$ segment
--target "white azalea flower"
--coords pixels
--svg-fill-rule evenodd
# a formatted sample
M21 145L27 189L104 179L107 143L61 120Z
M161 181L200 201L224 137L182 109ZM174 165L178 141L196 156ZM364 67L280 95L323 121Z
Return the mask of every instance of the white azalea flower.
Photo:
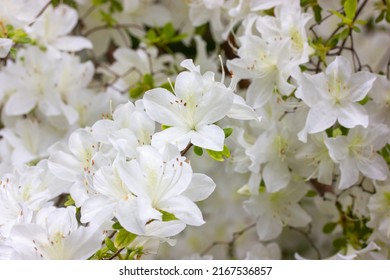
M311 218L299 204L298 202L304 197L307 191L305 184L294 182L287 187L277 192L271 193L264 191L244 202L244 208L250 215L256 219L256 227L258 235L261 241L266 241L271 240L279 236L282 232L283 226L302 227L306 226L311 220Z
M142 100L138 100L135 104L129 101L127 103L118 105L112 114L112 120L108 119L99 120L92 126L92 133L95 139L103 143L107 143L111 142L112 145L118 144L119 135L115 135L120 131L129 130L127 141L130 143L126 144L128 149L134 149L140 145L146 145L150 144L152 136L155 130L155 123L145 112ZM130 142L136 142L131 145ZM125 137L122 141L126 141ZM131 132L134 135L130 136Z
M121 188L121 195L117 196L116 200L121 199L117 205L116 216L121 225L131 232L142 235L146 234L146 225L154 228L156 236L166 237L177 234L178 226L187 224L191 225L198 226L204 223L201 212L193 201L203 200L209 196L215 188L215 184L209 177L199 174L193 174L191 167L180 154L176 147L168 145L162 155L153 146L145 146L138 148L139 156L137 159L126 162L121 161L118 165L118 174L123 183L116 186ZM162 211L172 214L179 220L173 220L168 224L162 220L163 215ZM169 229L163 229L166 225ZM149 227L148 231L153 230ZM170 231L169 227L173 227ZM185 228L183 226L180 231Z
M59 5L54 8L50 5L28 30L31 37L36 40L41 45L50 49L65 51L73 51L71 52L79 51L83 49L92 49L92 43L84 37L78 36L72 36L68 35L76 25L78 20L78 14L76 10L66 5Z
M227 62L228 69L230 69L235 80L246 79L252 79L252 82L248 88L247 93L247 100L248 104L256 109L260 108L270 100L275 92L279 92L283 95L288 95L293 91L295 87L287 82L287 80L292 70L300 64L291 60L289 55L290 51L289 41L287 39L274 41L270 43L258 36L247 34L239 37L240 45L238 52L239 57Z
M313 75L309 75L305 73L301 73L294 77L298 80L299 87L295 94L299 98L301 98L310 109L307 118L305 126L298 136L301 141L306 142L308 133L315 133L323 131L332 126L337 121L344 127L351 128L361 124L364 128L368 126L368 115L364 107L357 103L365 97L373 85L376 78L373 74L366 72L353 73L352 67L348 59L339 55L327 68L325 72Z
M153 135L152 144L162 147L168 142L177 145L181 151L190 143L200 147L217 151L222 151L224 143L224 134L222 129L214 123L220 120L230 112L233 102L233 93L230 88L226 88L223 84L214 81L214 73L210 72L201 75L199 66L195 67L191 60L185 60L180 64L189 70L181 73L177 76L175 83L175 93L174 95L166 89L160 88L150 90L145 93L143 101L147 114L154 120L170 127Z
M54 147L51 155L49 158L48 166L53 174L62 180L68 182L71 187L71 194L78 207L82 205L85 200L91 195L91 190L90 186L92 183L92 178L97 168L95 164L96 163L100 162L94 159L98 155L99 147L99 143L94 139L89 131L85 129L78 129L69 136L68 145L65 149L61 145Z
M320 183L328 185L332 185L333 173L335 164L329 154L328 148L325 144L325 140L328 138L325 132L310 135L308 142L299 149L296 154L296 158L302 160L304 164L299 169L303 175L305 174L307 180L314 178Z
M292 178L289 166L294 159L295 147L296 145L292 139L290 131L279 123L272 125L258 137L254 144L249 148L247 148L245 152L250 159L252 164L249 168L252 174L250 185L252 193L256 194L261 180L263 180L268 192L276 192L286 187Z
M79 226L75 216L76 212L76 207L59 208L49 207L41 210L37 213L35 221L27 224L14 226L10 238L12 247L15 251L12 257L14 259L35 259L58 260L82 260L88 258L99 249L104 238L103 230L90 225L89 227Z
M63 137L63 133L48 124L40 123L35 119L20 119L15 122L15 127L7 127L0 130L0 134L7 143L8 143L12 150L10 155L12 163L17 165L27 163L47 157L49 155L48 151L49 147L58 141Z
M367 177L376 180L385 180L388 176L389 171L387 165L382 156L377 153L386 143L389 136L389 129L383 125L379 125L374 127L369 127L367 130L360 126L354 128L349 131L348 136L339 136L335 138L331 138L325 139L325 143L329 150L329 154L334 161L339 164L341 174L338 187L341 189L345 189L353 185L358 181L360 172Z

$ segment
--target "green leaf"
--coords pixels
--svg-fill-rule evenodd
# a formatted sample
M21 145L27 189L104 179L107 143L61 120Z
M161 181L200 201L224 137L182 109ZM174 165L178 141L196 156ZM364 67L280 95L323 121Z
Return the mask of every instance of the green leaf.
M202 156L203 154L203 149L197 146L194 146L194 153L199 156Z
M344 5L344 10L347 18L352 19L350 20L354 19L354 18L356 14L358 2L357 0L345 0Z
M386 20L389 24L390 22L390 9L389 7L386 13Z
M336 239L335 239L332 244L333 244L333 245L337 251L339 251L346 247L347 245L347 238L345 237L341 237Z
M178 220L174 214L161 210L158 211L161 213L162 213L162 221L167 222L167 221Z
M344 20L345 18L345 16L339 12L335 10L330 9L329 11L333 14L340 18L340 19Z
M126 247L138 236L124 229L120 229L116 236L115 235L114 245L117 249L121 249Z
M149 86L151 88L149 89L154 88L154 80L152 75L147 73L148 74L145 74L143 78L143 82L144 84Z
M225 138L227 138L233 133L233 129L231 128L225 128L223 129L225 136Z
M123 228L119 222L115 222L112 226L112 228L118 230L123 229Z
M163 124L161 126L162 131L163 130L170 128L172 126L170 126Z
M67 199L64 204L65 207L72 206L76 205L75 204L75 202L71 196L72 195L68 195Z
M222 155L226 157L226 158L230 158L230 150L225 144L222 152Z
M361 32L361 31L359 27L355 26L354 25L352 29L356 32L359 33Z
M322 19L322 17L321 13L322 9L321 6L317 5L315 5L314 7L313 5L314 18L317 24L321 23Z
M384 18L386 13L385 10L382 10L378 17L375 19L375 23L377 23L381 22Z
M224 160L224 158L222 154L223 151L215 151L207 149L206 150L207 152L211 158L217 161L223 162Z
M333 232L337 225L337 223L331 222L327 223L326 223L323 228L323 232L326 234L329 234Z
M115 247L114 243L110 238L106 237L105 239L105 243L108 249L115 253L115 251L116 253L118 249Z
M309 198L311 198L317 196L317 192L314 190L309 190L306 194L305 196Z
M114 26L117 22L113 16L109 13L104 12L106 11L100 10L99 9L99 13L101 17L102 22L103 22L109 26L110 27Z
M223 162L224 160L224 158L229 158L230 156L230 151L229 149L225 144L222 151L215 151L207 149L206 150L210 157L215 160L218 161Z
M130 89L129 92L130 97L135 99L136 98L137 98L143 94L144 92L144 88L142 86L138 85L139 86L135 86L135 87Z
M174 36L176 32L172 23L170 22L168 23L163 26L162 33L166 38L170 38Z

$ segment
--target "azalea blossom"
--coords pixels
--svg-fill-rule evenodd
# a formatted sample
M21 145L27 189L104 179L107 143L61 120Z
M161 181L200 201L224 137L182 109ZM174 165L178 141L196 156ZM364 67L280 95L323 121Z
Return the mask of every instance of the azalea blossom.
M258 237L263 241L271 240L279 236L282 232L283 226L302 227L306 226L312 219L298 203L306 193L307 190L304 184L298 182L294 182L286 188L274 193L269 193L264 190L257 195L252 197L244 203L244 208L250 215L256 219L256 226Z
M73 260L79 260L86 259L99 249L104 238L103 230L90 225L89 227L79 226L76 219L76 207L61 208L49 207L41 209L37 214L34 222L21 225L14 226L11 235L11 247L15 250L11 259L20 259Z
M221 83L214 81L214 75L212 72L200 73L200 67L193 64L191 60L185 60L180 64L188 70L178 75L175 82L174 94L165 89L161 88L153 89L146 92L143 100L146 111L150 118L162 124L168 126L168 128L154 135L152 141L152 145L163 146L167 143L171 143L177 145L181 151L190 143L200 147L217 151L222 151L224 142L224 132L220 127L214 124L228 114L233 103L233 93L231 89L226 87Z
M59 5L54 8L51 6L47 7L44 12L34 23L31 27L27 29L31 37L38 41L43 47L50 48L51 50L70 51L79 51L83 49L92 49L92 43L84 37L67 35L73 30L77 23L78 19L78 14L76 10L66 5Z
M164 227L163 215L163 211L171 214L175 217L170 224L175 224L180 227L180 223L198 226L204 223L201 212L193 201L203 200L211 194L215 187L214 183L208 176L193 174L191 167L180 154L176 147L168 145L162 155L154 148L150 146L145 146L138 148L139 152L139 157L135 160L127 162L121 161L118 165L118 174L126 187L123 190L125 195L119 203L116 212L116 216L121 223L123 227L132 232L138 234L145 234L145 227L149 221L154 220L149 226L155 226ZM171 236L180 232L172 228Z
M366 129L361 126L351 129L347 136L338 136L334 138L325 139L325 144L329 150L329 155L340 167L340 173L339 188L344 189L350 187L358 181L360 172L369 178L384 181L388 176L389 171L386 163L383 158L376 151L380 150L386 143L389 133L389 129L383 125L380 125Z
M306 121L305 126L298 135L301 141L306 142L308 133L315 133L323 131L330 127L337 122L345 127L350 128L360 125L364 127L368 127L368 115L364 107L357 103L364 98L372 87L376 77L372 74L364 71L353 73L352 67L348 59L339 55L327 68L325 72L313 75L309 75L305 73L300 73L295 76L298 82L299 86L295 94L299 98L301 98L310 109Z

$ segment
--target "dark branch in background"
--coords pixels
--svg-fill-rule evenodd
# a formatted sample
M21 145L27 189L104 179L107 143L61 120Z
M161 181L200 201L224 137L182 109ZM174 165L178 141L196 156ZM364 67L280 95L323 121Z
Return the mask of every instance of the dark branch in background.
M193 145L192 143L189 143L180 154L182 155L180 156L184 156L189 150Z
M248 231L256 226L256 223L254 223L237 232L234 232L231 240L229 241L215 241L208 246L200 255L203 256L216 246L219 245L226 245L228 250L228 254L231 259L236 259L234 247L238 239Z

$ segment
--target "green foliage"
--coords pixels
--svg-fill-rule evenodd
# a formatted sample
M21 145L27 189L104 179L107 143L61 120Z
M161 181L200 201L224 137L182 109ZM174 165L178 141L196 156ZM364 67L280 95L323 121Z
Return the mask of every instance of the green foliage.
M321 16L322 9L320 5L319 6L317 0L301 0L300 2L301 6L305 11L309 8L311 8L313 11L315 21L319 24L322 20L322 14Z
M148 90L155 88L153 76L150 74L145 74L142 79L142 80L137 83L134 87L129 90L129 94L131 98L135 99L141 96L145 92Z
M68 194L67 199L64 204L65 207L72 206L76 205L75 204L75 202L70 194L69 196Z
M376 17L375 22L376 24L384 20L382 19L386 19L387 22L390 23L390 0L385 0L387 1L379 1L375 3L375 6L376 10L379 10L379 15Z
M230 152L229 148L225 145L224 146L223 151L215 151L207 149L206 150L210 157L215 160L218 161L223 162L225 159L230 157Z
M332 245L338 250L346 249L347 245L351 245L354 249L359 250L365 248L368 244L368 239L372 233L372 229L367 227L366 225L370 218L364 217L359 217L354 214L352 205L346 208L348 209L343 210L341 205L338 201L336 204L340 217L338 222L333 225L325 225L323 230L326 234L325 230L329 231L329 233L333 231L336 225L340 225L342 229L343 236L334 240Z
M167 222L167 221L178 220L174 214L170 213L160 209L159 212L162 213L162 221Z
M317 192L313 190L309 190L306 194L305 196L309 198L311 198L317 196Z
M353 20L356 14L357 10L358 1L356 0L345 0L344 5L344 10L347 18Z
M145 43L148 45L153 45L168 52L171 52L169 47L167 46L170 44L180 42L184 39L185 39L187 35L185 34L177 34L177 32L174 27L172 23L166 23L161 29L160 27L150 28L147 32L145 38Z
M111 27L118 23L117 22L113 15L102 10L99 10L100 18L101 16L101 21L106 24L106 25L110 27Z
M120 0L92 0L92 4L95 6L100 6L104 4L108 4L108 9L110 13L120 12L123 11L123 6Z
M337 225L337 223L331 222L327 223L326 223L323 228L323 232L326 234L329 234L333 232Z
M233 133L233 129L231 128L225 128L223 129L225 136L225 138L227 138Z
M127 247L127 246L138 236L124 229L120 229L115 237L114 244L115 248L120 249Z
M202 156L203 154L203 149L197 146L194 146L194 153L199 156Z
M383 157L387 164L390 164L390 145L388 144L386 144L386 146L382 148L383 149L379 152L382 157Z

